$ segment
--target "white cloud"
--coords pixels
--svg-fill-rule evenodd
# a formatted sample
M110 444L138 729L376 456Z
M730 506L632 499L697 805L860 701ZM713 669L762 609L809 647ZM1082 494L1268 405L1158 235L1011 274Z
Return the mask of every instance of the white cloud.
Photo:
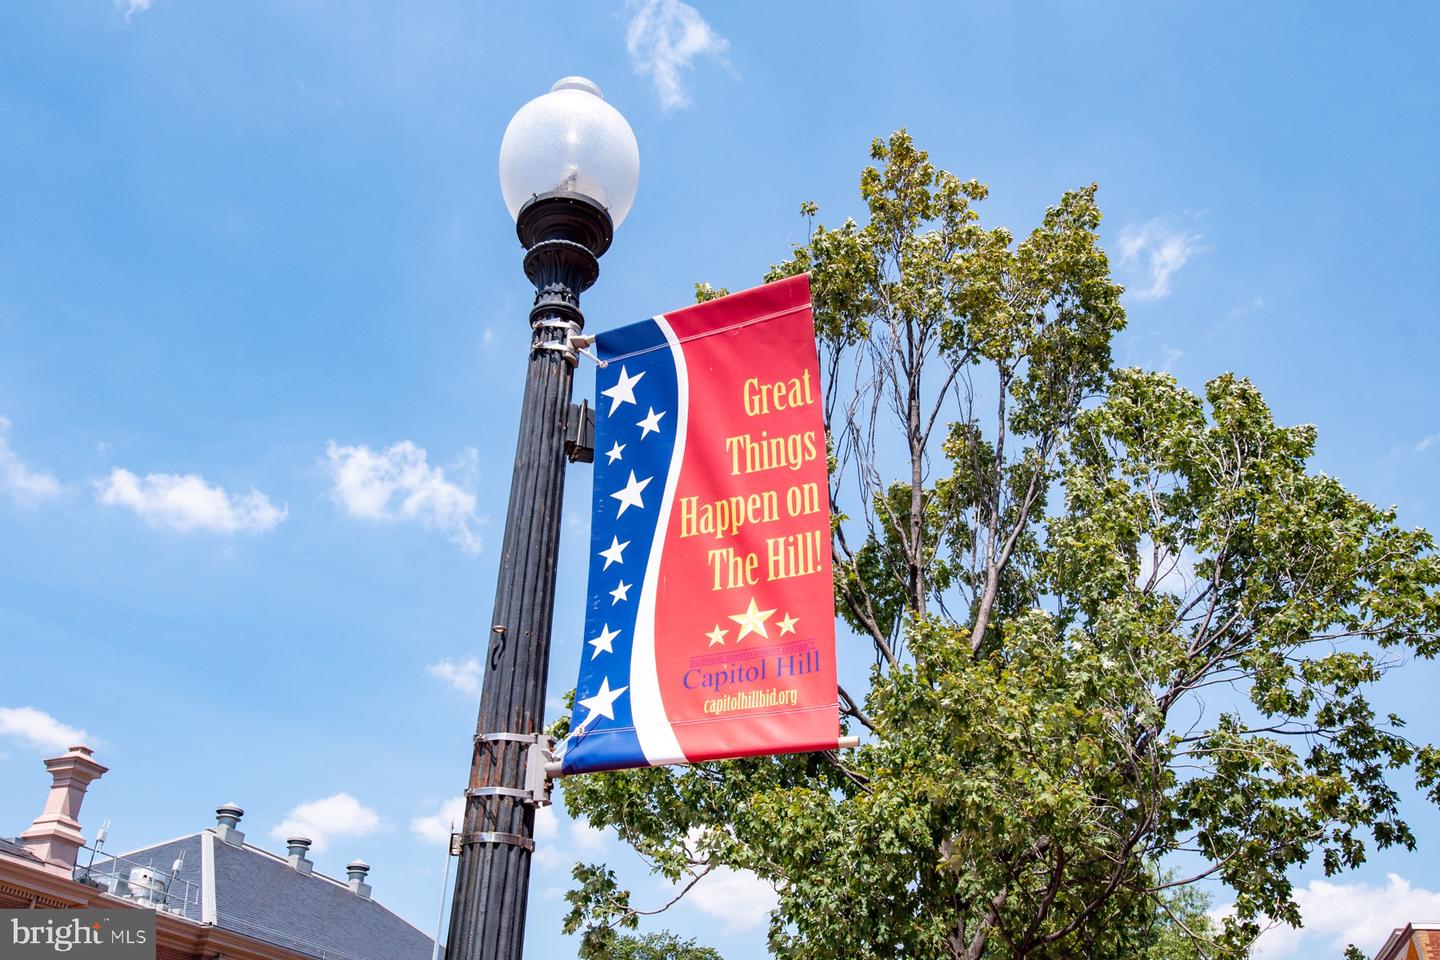
M446 479L443 468L428 465L426 450L409 441L398 442L382 452L373 451L367 445L343 446L329 442L326 452L332 479L332 496L351 516L380 521L415 520L443 533L468 554L479 554L481 541L474 528L484 521L475 514L476 498L474 494ZM479 454L468 450L461 462L462 472L472 471Z
M777 905L778 899L772 886L749 870L737 870L727 867L718 867L700 881L696 888L704 888L703 895L687 897L688 902L700 910L723 921L727 932L756 929L768 923L770 913Z
M62 491L61 485L53 475L32 469L13 451L8 442L8 435L12 422L0 415L0 488L7 492L15 502L23 506L30 506L40 501L58 496Z
M458 829L463 820L465 805L465 797L459 796L446 801L439 806L434 813L413 818L410 825L413 832L424 841L439 844L448 844L452 830Z
M1305 924L1300 930L1280 923L1261 935L1251 954L1257 960L1280 960L1294 956L1339 955L1348 944L1355 944L1367 957L1376 952L1393 930L1411 922L1435 922L1440 919L1440 892L1415 887L1398 875L1389 873L1383 887L1360 882L1348 884L1315 880L1293 893ZM1212 912L1219 919L1234 911L1228 906Z
M690 105L691 101L682 79L682 72L688 69L697 57L708 56L722 59L730 43L717 34L694 8L678 0L630 0L632 14L627 30L627 49L635 73L652 78L663 109L672 110Z
M1420 453L1429 449L1440 441L1440 433L1432 433L1416 443L1413 448L1413 452Z
M608 833L604 830L590 826L585 819L572 820L565 824L566 829L562 832L562 823L554 811L554 806L537 808L535 822L536 862L543 867L554 867L572 862L575 857L600 854L608 843Z
M48 713L28 707L0 707L0 735L13 737L32 747L48 751L62 751L73 745L97 746L86 731L62 723Z
M1191 258L1202 251L1200 234L1181 231L1171 227L1158 218L1139 225L1128 225L1122 229L1119 241L1119 266L1139 273L1141 280L1130 286L1128 292L1137 299L1148 300L1163 298L1171 292L1171 279Z
M240 532L265 532L273 529L288 516L288 507L276 508L266 495L254 489L243 495L231 495L220 486L209 484L198 474L149 474L142 478L124 468L115 468L107 478L96 482L96 497L103 505L127 507L153 527L170 529L185 533L204 531L229 535Z
M318 853L328 848L331 840L373 834L380 826L380 816L373 810L366 807L348 793L342 792L329 797L297 805L284 820L270 831L270 836L282 842L291 836L304 836L312 839L312 849Z
M584 818L570 821L570 842L573 847L581 852L591 854L600 852L606 845L608 837L605 830L591 826Z
M1227 315L1227 319L1235 319L1263 309L1267 304L1263 297L1257 294L1249 303L1240 305L1231 309Z
M124 9L124 16L127 23L130 22L135 14L145 12L151 9L152 4L152 0L115 0L116 9Z
M477 657L469 657L462 661L446 658L427 666L426 671L434 676L443 680L460 692L473 696L478 696L481 690L480 680L481 662Z
M542 867L554 867L566 862L570 852L561 853L559 821L553 805L536 808L534 839L536 843L535 862Z
M559 834L559 822L556 815L554 805L537 808L535 823L535 838L538 843L542 841L551 842L558 840Z

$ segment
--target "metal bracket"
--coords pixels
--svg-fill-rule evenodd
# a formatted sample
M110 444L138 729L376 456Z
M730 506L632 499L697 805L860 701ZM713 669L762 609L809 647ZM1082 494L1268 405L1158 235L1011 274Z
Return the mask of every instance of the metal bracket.
M506 844L519 847L533 852L535 848L534 841L518 834L499 832L478 832L464 835L461 840L462 845L469 845L477 843L491 843Z
M537 742L537 738L544 736L543 734L520 734L505 732L493 732L475 735L475 743L488 742L504 742L533 743Z
M595 410L588 405L588 401L583 400L580 404L570 404L567 421L565 445L566 455L570 462L594 463L595 425Z
M578 357L574 349L567 342L561 341L559 342L541 342L532 344L532 349L538 350L555 351L562 353L567 363L573 367L578 366Z
M579 355L572 339L580 334L581 326L573 321L561 319L545 319L532 324L534 335L532 339L532 350L559 351L570 366L575 367L579 365ZM556 329L566 331L565 337L557 341L541 340L543 330Z
M465 793L466 797L503 796L508 796L528 801L532 794L527 790L518 788L495 786L488 786L468 789Z
M530 802L534 807L549 806L552 802L553 781L547 774L547 765L555 759L554 749L556 744L554 738L546 736L542 741L538 741L530 748L527 758L525 781L525 788L531 798Z
M570 344L577 354L589 358L601 369L608 367L609 361L601 358L591 350L587 349L593 345L596 339L595 335L571 335Z
M547 766L555 761L555 739L545 734L521 734L505 732L477 734L474 739L477 746L482 743L495 742L514 742L528 745L525 768L523 788L499 786L486 786L468 789L466 793L467 798L493 796L516 798L533 807L549 806L552 802L553 785L547 773Z

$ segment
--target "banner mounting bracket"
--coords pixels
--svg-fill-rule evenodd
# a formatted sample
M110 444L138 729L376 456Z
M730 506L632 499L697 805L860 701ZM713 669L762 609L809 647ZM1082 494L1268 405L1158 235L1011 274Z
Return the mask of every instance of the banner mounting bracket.
M503 742L527 745L523 776L523 785L519 787L495 786L483 786L466 789L466 797L508 797L521 800L527 805L535 808L551 805L553 785L547 773L548 767L555 759L556 739L544 733L524 734L508 732L492 732L476 735L474 739L477 750L481 744Z
M583 400L578 404L570 404L566 428L565 453L570 462L594 463L595 427L595 410L588 405L588 400Z

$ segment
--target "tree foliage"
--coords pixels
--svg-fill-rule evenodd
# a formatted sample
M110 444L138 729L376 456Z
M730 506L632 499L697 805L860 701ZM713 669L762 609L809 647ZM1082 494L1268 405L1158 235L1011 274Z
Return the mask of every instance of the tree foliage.
M663 932L619 937L613 953L614 960L722 960L721 955L714 949L700 945L693 939L683 940L671 933Z
M1066 193L1023 240L979 222L986 188L936 168L903 131L874 144L860 186L867 218L825 228L809 203L810 236L766 277L811 273L830 447L835 587L840 616L854 632L841 657L873 651L868 690L840 694L846 724L864 735L858 750L588 776L563 781L570 812L613 827L661 874L682 886L720 865L752 871L777 889L769 947L783 958L1241 957L1266 920L1300 921L1286 871L1318 857L1328 875L1360 865L1368 848L1415 844L1398 804L1405 779L1440 802L1440 750L1405 740L1401 717L1378 713L1370 697L1384 671L1409 656L1433 657L1440 641L1440 567L1430 538L1312 469L1315 428L1279 425L1250 381L1225 373L1193 393L1167 374L1111 367L1111 342L1126 320L1101 244L1095 186ZM606 931L637 914L605 868L577 867L571 922L604 957ZM1222 928L1196 908L1198 882L1222 883L1236 906Z

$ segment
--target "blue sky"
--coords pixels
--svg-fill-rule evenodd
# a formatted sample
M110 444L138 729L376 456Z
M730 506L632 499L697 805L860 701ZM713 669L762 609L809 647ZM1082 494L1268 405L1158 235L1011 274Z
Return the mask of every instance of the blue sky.
M1440 262L1440 87L1432 66L1440 9L1429 5L895 4L629 3L197 3L180 0L33 0L0 5L0 639L7 677L0 706L0 834L18 834L39 811L46 783L39 759L80 729L112 768L85 803L86 827L107 816L118 848L203 828L220 801L240 802L249 834L277 848L291 826L322 834L315 858L333 876L356 854L372 863L376 896L428 931L440 898L443 807L463 784L477 696L471 664L485 638L513 444L530 293L495 178L499 138L512 111L566 73L593 77L634 126L643 159L638 199L583 306L594 330L687 304L694 281L748 287L804 233L798 203L816 199L827 223L858 211L856 184L870 138L906 125L939 165L991 184L984 220L1026 232L1065 189L1099 182L1106 244L1129 291L1119 361L1171 370L1190 387L1229 369L1255 378L1281 421L1319 425L1318 466L1415 525L1440 526L1440 399L1434 282ZM1384 853L1334 886L1298 873L1309 931L1271 937L1266 956L1296 956L1354 938L1373 950L1393 922L1440 920L1440 814L1412 805L1420 854ZM571 853L620 865L647 907L666 898L613 840L561 816L544 821L529 927L531 956L574 955L558 932ZM662 920L738 959L762 952L764 891L733 875ZM571 469L551 691L569 689L578 663L588 475ZM1416 737L1440 740L1431 694L1440 666L1419 662L1385 681ZM576 397L590 393L592 371L582 367Z

